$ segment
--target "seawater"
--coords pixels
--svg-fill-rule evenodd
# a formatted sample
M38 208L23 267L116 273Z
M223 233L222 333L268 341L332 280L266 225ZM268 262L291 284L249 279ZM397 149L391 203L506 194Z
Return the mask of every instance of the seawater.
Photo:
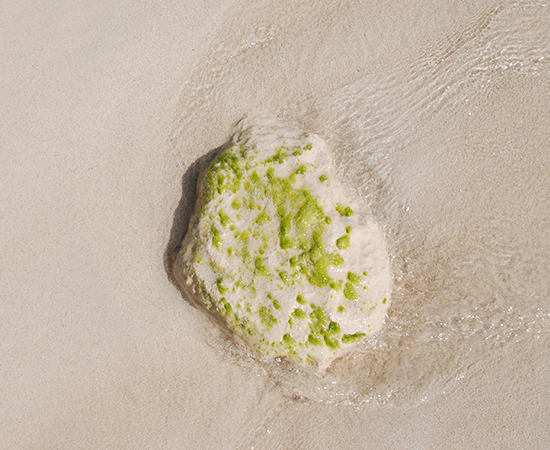
M476 372L478 366L520 346L536 349L540 337L550 332L550 235L544 222L549 217L550 171L549 147L514 146L514 136L523 132L501 131L507 119L496 119L493 132L483 111L485 96L498 95L492 86L505 86L510 79L542 86L550 80L550 7L541 1L492 2L438 40L431 41L390 69L343 77L344 83L324 83L317 90L305 65L314 63L323 21L310 14L307 28L289 19L297 11L282 11L270 1L261 5L274 15L262 18L258 11L235 10L185 88L181 114L174 126L174 151L192 161L213 148L204 148L204 136L221 145L231 132L231 126L249 109L265 110L294 125L322 135L335 155L340 177L354 195L363 198L385 231L392 261L393 281L392 304L383 330L352 354L335 362L323 378L296 369L281 361L259 362L205 321L210 343L219 349L220 358L227 358L269 380L269 385L291 399L345 404L414 405L452 389ZM292 39L307 31L307 36L297 48ZM549 95L534 88L532 94ZM533 165L539 165L535 175L531 175Z

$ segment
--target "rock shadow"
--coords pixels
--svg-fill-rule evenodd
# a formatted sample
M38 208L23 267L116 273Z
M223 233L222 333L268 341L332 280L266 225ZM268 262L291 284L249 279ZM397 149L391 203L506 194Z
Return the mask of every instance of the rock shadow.
M173 283L187 300L185 293L179 285L176 280L173 273L173 263L181 247L182 242L188 230L189 226L190 220L194 212L198 194L197 190L197 186L200 176L210 165L217 156L226 148L225 144L210 151L191 164L182 177L182 196L175 210L173 220L170 236L164 255L164 264L167 275L171 283Z

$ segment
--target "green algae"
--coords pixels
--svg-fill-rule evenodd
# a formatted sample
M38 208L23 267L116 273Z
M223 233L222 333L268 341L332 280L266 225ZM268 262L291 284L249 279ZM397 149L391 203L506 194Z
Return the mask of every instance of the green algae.
M348 272L347 279L351 282L356 284L360 282L362 277L352 272Z
M256 271L255 272L267 277L270 275L270 272L266 265L266 259L261 257L257 257L254 262Z
M356 300L360 297L359 296L356 291L355 288L354 284L350 282L347 282L344 287L344 295L346 299L351 300Z
M233 223L232 219L222 210L220 210L219 213L220 221L223 227L227 227Z
M228 288L222 285L224 280L223 277L221 277L216 280L216 283L218 290L222 295L227 292Z
M306 318L307 316L307 315L302 309L298 308L297 308L293 311L292 315L297 318L302 319Z
M354 215L354 211L348 206L346 207L341 206L343 205L338 205L336 209L336 210L341 216L350 217Z
M338 248L338 249L342 250L350 248L351 244L349 235L344 235L336 240L336 244Z
M362 338L367 335L364 333L358 333L360 332L353 334L344 334L342 338L342 342L345 343L351 343L361 339Z
M269 292L268 297L271 301L272 300L274 308L277 310L281 310L282 308L278 300L270 293Z
M214 226L213 225L211 229L212 235L212 243L215 248L219 249L221 244L222 244L222 240L220 236L220 231Z
M232 203L231 205L233 209L238 210L240 210L242 206L242 204L239 198L235 198Z
M278 321L271 311L271 310L264 306L260 306L258 313L260 317L262 325L264 325L268 330L272 328Z

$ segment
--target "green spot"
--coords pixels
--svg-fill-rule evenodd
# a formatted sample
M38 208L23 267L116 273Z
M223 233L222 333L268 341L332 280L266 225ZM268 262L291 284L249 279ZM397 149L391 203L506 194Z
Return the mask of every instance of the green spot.
M284 160L288 157L288 147L282 146L278 148L276 153L273 157L266 160L265 163L268 163L275 162L279 164L283 164Z
M358 333L360 332L353 334L344 334L344 336L342 338L342 342L345 343L350 343L358 340L362 338L367 334L363 333Z
M280 239L280 244L281 248L285 249L294 248L295 244L293 240L288 236L290 233L292 225L292 215L286 215L281 222L279 235Z
M324 183L325 182L329 179L328 178L327 176L323 174L323 176L322 174L319 178L320 181Z
M261 322L268 330L272 328L278 321L274 316L271 311L271 310L264 306L259 307L259 314L261 321Z
M307 169L305 165L301 165L295 172L295 174L301 175L306 173Z
M271 275L266 265L266 261L265 258L259 257L257 258L256 258L254 263L257 273L259 273L262 275L267 276Z
M384 304L388 303L387 302L387 298L384 298L382 302Z
M230 217L222 210L220 210L219 213L220 221L223 227L226 227L233 223Z
M354 215L354 211L348 206L344 208L342 205L338 205L336 209L338 213L340 213L341 216L352 217L350 216Z
M256 219L256 223L259 225L262 225L271 220L271 217L264 211L262 211L258 216Z
M350 234L353 229L353 227L351 226L347 226L346 229L346 233L349 234Z
M268 297L271 301L272 300L274 307L277 310L281 310L282 308L280 304L277 299L276 300L270 292L268 295Z
M242 207L242 204L238 198L235 198L232 203L231 205L233 209L238 210Z
M339 306L338 308L338 312L344 313L346 312L346 308L343 306Z
M280 239L280 245L282 249L291 249L296 247L296 245L294 241L292 239L285 236L282 236Z
M325 309L321 307L316 307L316 306L312 304L313 311L310 313L310 317L316 325L317 325L322 328L324 328L328 321L328 317L327 313Z
M325 219L325 223L329 225L332 224L332 218L330 216L326 216Z
M319 258L314 264L313 270L311 272L309 278L309 282L319 287L327 286L331 282L331 278L328 274L328 270L330 265L328 258Z
M313 334L310 334L308 338L308 342L311 344L315 346L319 346L322 345L322 341L320 337Z
M233 256L235 252L234 248L233 247L229 247L228 250L228 254L229 256Z
M356 283L360 282L361 278L360 276L355 274L356 273L348 272L347 278L350 282L355 283Z
M234 236L245 244L247 244L249 240L249 232L246 230L242 231L244 232L239 233L237 232Z
M284 271L280 271L279 274L279 276L281 279L285 284L289 284L291 281L291 279L288 273L289 272Z
M305 146L304 145L304 150L308 151L312 149L312 144L310 143L308 144Z
M299 294L296 299L296 301L300 304L305 304L307 303L303 295Z
M335 339L331 337L331 335L339 332L340 328L339 324L335 322L329 322L328 314L324 308L316 306L312 304L313 312L309 314L310 322L310 327L311 333L308 339L308 342L314 345L321 345L323 340L328 347L333 349L339 347L339 342Z
M342 256L337 253L332 253L327 256L331 263L335 266L339 266L343 264L344 262L344 260Z
M337 339L334 339L329 336L325 334L324 337L325 344L326 344L328 348L335 349L339 347L339 343Z
M350 237L347 235L345 235L337 239L336 243L337 247L341 250L349 248L351 244L350 241Z
M252 281L252 283L248 285L248 287L253 294L255 295L257 294L257 290L254 284L254 281Z
M273 161L279 163L279 164L283 164L286 155L285 155L280 149L274 157L273 156Z
M224 306L225 312L228 316L231 313L232 309L232 307L230 303L225 303Z
M212 242L215 248L219 249L220 246L222 242L222 240L220 237L220 233L218 229L214 226L213 225L211 229L213 237L212 238Z
M252 182L256 183L260 183L261 180L259 175L258 175L257 171L254 171L251 176L251 178Z
M359 296L355 290L355 289L354 285L350 282L349 282L345 284L344 289L344 296L349 300L356 300L360 297Z
M306 318L307 316L307 315L302 309L298 308L297 308L293 311L292 315L297 318L300 319Z
M216 280L216 284L219 292L223 295L226 291L227 293L228 288L222 285L224 279L221 277Z
M288 344L291 344L295 342L292 336L288 333L286 333L283 337L283 341Z

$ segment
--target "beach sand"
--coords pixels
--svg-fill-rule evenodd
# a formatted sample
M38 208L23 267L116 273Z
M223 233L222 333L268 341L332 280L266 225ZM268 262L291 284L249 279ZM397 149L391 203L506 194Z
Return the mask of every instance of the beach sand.
M167 449L340 449L547 448L550 444L550 271L550 7L543 1L447 1L415 0L404 5L385 2L255 2L209 0L197 4L188 0L148 3L95 1L93 5L59 2L54 5L9 1L0 6L0 137L0 449L158 448ZM259 364L227 339L172 283L169 259L184 234L191 209L199 159L226 142L236 122L249 110L261 110L325 138L335 155L341 179L365 201L385 231L392 259L394 293L385 328L376 340L366 342L356 356L336 364L326 380L314 380Z

